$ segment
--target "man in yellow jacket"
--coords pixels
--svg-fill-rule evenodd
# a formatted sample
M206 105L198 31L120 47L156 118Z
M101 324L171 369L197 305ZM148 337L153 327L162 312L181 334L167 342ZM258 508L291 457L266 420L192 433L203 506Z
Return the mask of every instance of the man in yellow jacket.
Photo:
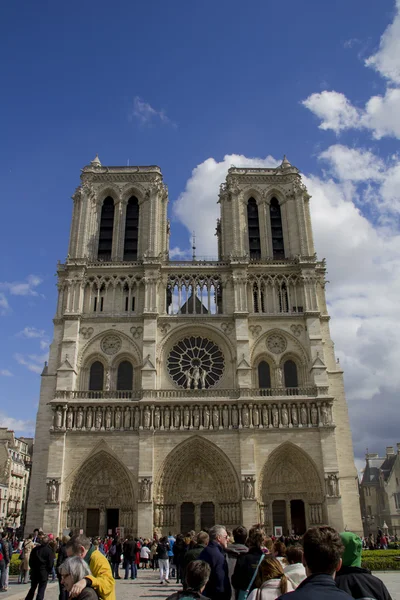
M67 543L66 548L68 556L78 556L84 559L89 566L91 574L74 584L69 595L73 598L79 596L85 587L92 587L97 594L100 600L116 600L115 591L115 581L112 575L110 564L104 555L91 543L90 539L83 535L78 535L71 538Z

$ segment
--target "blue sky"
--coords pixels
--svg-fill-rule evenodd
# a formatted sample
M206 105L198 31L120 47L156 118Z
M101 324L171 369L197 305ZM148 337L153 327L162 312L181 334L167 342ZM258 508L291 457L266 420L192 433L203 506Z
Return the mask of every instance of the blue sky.
M400 350L396 335L400 264L400 244L398 230L400 167L398 152L400 129L400 20L395 0L364 0L260 2L218 1L137 3L119 0L111 4L103 1L38 2L3 3L0 10L1 94L0 162L2 190L0 293L0 422L22 432L31 432L39 395L40 371L51 335L55 305L56 261L66 257L72 203L70 197L79 182L80 169L98 153L104 165L159 164L169 189L173 249L183 253L189 246L189 233L195 224L200 253L215 255L213 235L218 185L230 164L270 164L286 155L301 170L312 193L314 230L319 257L327 256L330 283L327 290L336 349L344 367L357 457L361 458L366 446L377 451L396 440L397 428L390 417L396 406ZM378 418L372 416L378 404L383 407Z

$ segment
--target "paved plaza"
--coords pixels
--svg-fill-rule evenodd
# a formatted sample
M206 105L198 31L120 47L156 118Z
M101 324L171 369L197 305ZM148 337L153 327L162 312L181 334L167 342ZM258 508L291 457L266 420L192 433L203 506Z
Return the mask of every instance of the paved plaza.
M138 579L134 581L128 580L118 580L116 583L116 594L117 600L137 600L141 598L152 598L162 600L175 591L181 588L173 583L160 585L158 577L158 571L144 571L140 570ZM381 572L376 574L386 585L391 595L393 600L400 600L400 571L398 572ZM18 584L11 582L7 593L2 594L2 598L16 600L24 600L30 586ZM45 600L58 600L58 583L49 583L45 596Z

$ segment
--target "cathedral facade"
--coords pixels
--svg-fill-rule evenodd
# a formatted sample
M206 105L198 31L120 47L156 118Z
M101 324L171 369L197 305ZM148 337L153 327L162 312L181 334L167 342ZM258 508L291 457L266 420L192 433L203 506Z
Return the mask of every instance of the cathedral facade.
M168 194L159 167L103 167L98 157L82 170L81 185L75 190L68 258L58 266L58 299L49 361L43 370L26 530L36 527L59 534L66 528L84 531L91 536L118 531L148 536L155 532L199 530L220 522L229 527L263 522L270 534L276 531L303 533L309 525L327 523L361 532L358 486L341 368L334 355L325 297L325 263L318 260L314 250L308 194L297 170L285 158L279 168L231 168L219 192L220 214L217 224L218 260L170 261L169 256Z

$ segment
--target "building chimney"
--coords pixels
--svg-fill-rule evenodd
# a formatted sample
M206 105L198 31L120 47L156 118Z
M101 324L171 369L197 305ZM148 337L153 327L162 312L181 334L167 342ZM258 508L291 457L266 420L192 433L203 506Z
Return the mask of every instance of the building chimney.
M395 454L394 449L394 447L386 447L386 457L388 458L389 456L393 456Z
M379 454L377 453L367 453L366 456L367 459L370 459L379 458Z

